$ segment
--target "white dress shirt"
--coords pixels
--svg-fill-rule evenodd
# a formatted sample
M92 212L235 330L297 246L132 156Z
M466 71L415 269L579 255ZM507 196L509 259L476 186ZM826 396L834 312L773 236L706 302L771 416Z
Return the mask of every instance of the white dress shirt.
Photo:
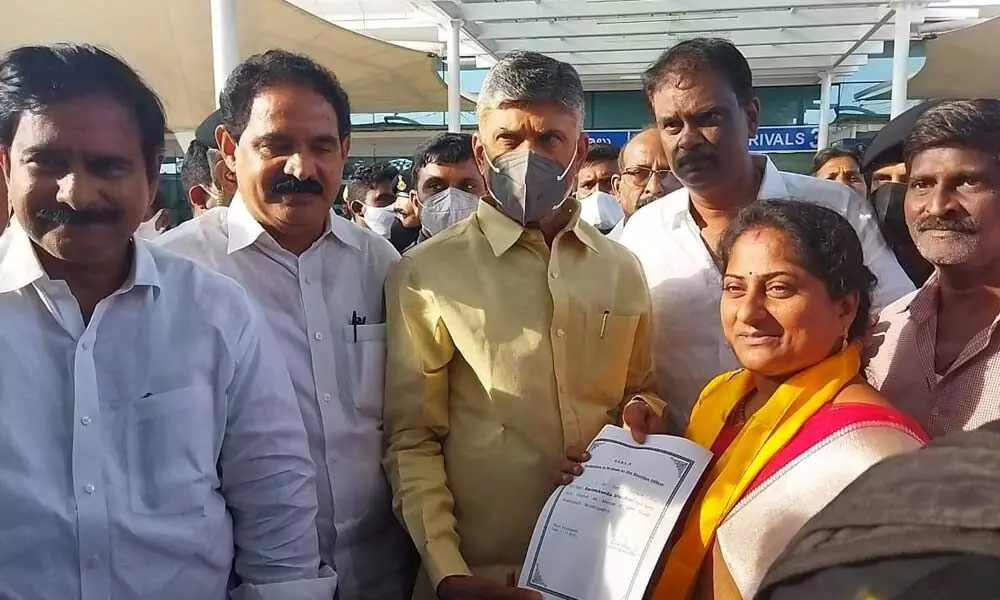
M319 566L314 479L303 423L291 396L291 385L281 357L262 337L270 334L242 289L226 278L140 240L135 240L131 273L120 289L100 302L87 324L66 282L47 277L24 230L15 222L0 240L0 572L0 598L7 600L225 600L232 570L244 582L233 598L331 599L337 580L317 578Z
M385 361L384 282L389 270L400 256L384 237L330 213L324 235L299 257L281 247L250 214L242 198L237 195L228 209L217 208L161 236L159 243L232 277L245 287L271 325L281 354L285 357L308 434L311 453L317 470L319 509L317 521L322 559L335 563L340 580L340 600L396 600L409 594L412 545L392 513L390 492L381 466L382 442L381 424ZM350 323L355 315L367 322L356 327Z
M686 428L691 410L703 387L716 375L739 367L736 357L726 343L721 325L720 306L723 279L702 239L700 230L689 209L690 201L688 191L682 188L636 212L627 222L620 242L633 251L642 263L651 292L654 334L654 357L660 394L669 404L671 429L680 433ZM766 156L766 167L758 195L759 199L783 199L809 202L832 209L847 219L858 233L868 266L879 279L874 296L875 311L912 291L913 285L884 241L869 203L841 184L802 175L780 172Z

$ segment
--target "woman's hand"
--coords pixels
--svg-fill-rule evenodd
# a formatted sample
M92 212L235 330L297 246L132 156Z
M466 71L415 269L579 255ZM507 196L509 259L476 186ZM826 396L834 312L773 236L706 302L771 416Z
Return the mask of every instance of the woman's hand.
M567 485L573 482L575 478L583 473L583 463L587 462L590 458L589 454L585 449L578 447L572 447L566 450L566 457L562 462L559 469L555 475L554 480L555 486Z

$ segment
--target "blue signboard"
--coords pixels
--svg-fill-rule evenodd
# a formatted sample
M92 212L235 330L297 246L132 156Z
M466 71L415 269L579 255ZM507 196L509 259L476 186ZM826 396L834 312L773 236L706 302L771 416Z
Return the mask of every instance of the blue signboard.
M606 144L621 148L625 145L635 132L628 130L596 130L587 132L591 144Z
M760 127L756 136L750 139L750 151L764 153L801 152L813 152L817 150L818 140L818 128L810 125L802 126Z
M818 148L818 127L810 125L800 126L774 126L760 127L756 136L750 139L749 145L750 151L762 153L815 152ZM630 138L637 134L638 130L595 130L586 132L590 139L591 144L601 143L623 148Z

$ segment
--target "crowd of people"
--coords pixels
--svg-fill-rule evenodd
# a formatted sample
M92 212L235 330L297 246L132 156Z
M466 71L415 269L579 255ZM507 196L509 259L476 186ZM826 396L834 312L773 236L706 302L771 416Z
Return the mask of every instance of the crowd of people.
M508 52L489 72L478 94L476 134L443 133L420 145L408 174L386 164L364 165L342 186L351 146L350 99L335 75L308 57L276 49L247 58L230 74L214 113L185 154L181 178L196 218L165 232L155 201L167 119L155 92L122 60L92 45L60 44L16 48L0 58L0 198L10 206L0 213L0 599L542 600L541 591L515 586L536 519L549 494L587 469L587 446L606 424L620 425L639 443L657 434L682 435L710 450L714 458L662 555L646 595L653 600L784 598L994 598L1000 543L991 494L1000 486L1000 181L1000 100L946 101L927 107L899 143L899 156L872 160L839 148L820 152L811 176L781 172L769 158L747 150L761 119L749 64L733 43L701 37L676 44L648 68L642 81L654 121L620 148L588 143L582 82L573 66L531 51ZM905 584L957 595L897 596Z

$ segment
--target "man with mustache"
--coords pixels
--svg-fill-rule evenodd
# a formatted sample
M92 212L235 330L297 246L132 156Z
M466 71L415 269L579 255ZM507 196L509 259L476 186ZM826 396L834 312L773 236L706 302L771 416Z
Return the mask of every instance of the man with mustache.
M412 588L413 568L410 543L392 513L388 485L381 467L385 336L383 289L387 271L400 257L385 238L335 215L332 209L350 147L350 107L347 95L335 75L308 57L273 49L248 58L231 73L221 96L222 123L215 132L225 161L237 177L239 190L228 209L219 207L161 237L164 246L221 271L244 286L270 323L291 376L317 472L318 526L321 558L338 569L341 600L396 600L406 597Z
M760 106L753 93L751 70L743 54L728 40L699 38L684 41L667 50L644 74L644 87L671 171L685 187L635 214L627 224L620 241L640 258L650 287L656 328L654 351L660 392L671 404L671 425L681 431L686 426L691 408L710 378L740 366L725 342L719 316L723 277L716 263L716 251L720 238L741 209L759 199L784 199L811 202L835 210L853 225L863 245L867 265L878 278L875 303L882 308L914 288L881 236L869 203L842 185L801 175L780 172L765 155L751 155L747 145L758 129Z
M647 434L663 432L663 404L656 394L650 354L650 306L639 264L629 252L580 219L580 203L569 198L574 180L587 154L588 137L583 130L584 91L577 71L570 65L531 51L508 52L486 76L478 100L478 133L472 138L474 159L484 176L486 193L474 214L404 254L387 287L389 349L386 379L386 470L393 487L395 505L423 558L423 571L418 577L414 600L541 600L541 593L513 587L538 515L553 488L551 473L570 447L585 446L609 422L626 426L641 443Z
M155 195L165 143L165 116L158 98L128 66L107 52L85 44L19 47L0 57L0 165L17 218L0 240L0 590L1 598L156 600L283 599L330 600L337 579L319 577L320 559L314 520L317 508L314 474L305 431L285 365L243 289L233 281L132 235Z
M933 437L959 430L970 430L1000 417L1000 334L996 332L1000 317L1000 99L944 102L921 115L905 143L905 162L909 177L904 207L907 224L919 252L936 270L922 288L887 307L881 315L880 329L888 331L869 369L870 381L899 407L910 414Z
M611 240L619 241L629 218L642 207L683 187L670 171L658 132L655 128L647 128L629 140L619 155L619 172L612 179L613 190L625 214L608 235Z

